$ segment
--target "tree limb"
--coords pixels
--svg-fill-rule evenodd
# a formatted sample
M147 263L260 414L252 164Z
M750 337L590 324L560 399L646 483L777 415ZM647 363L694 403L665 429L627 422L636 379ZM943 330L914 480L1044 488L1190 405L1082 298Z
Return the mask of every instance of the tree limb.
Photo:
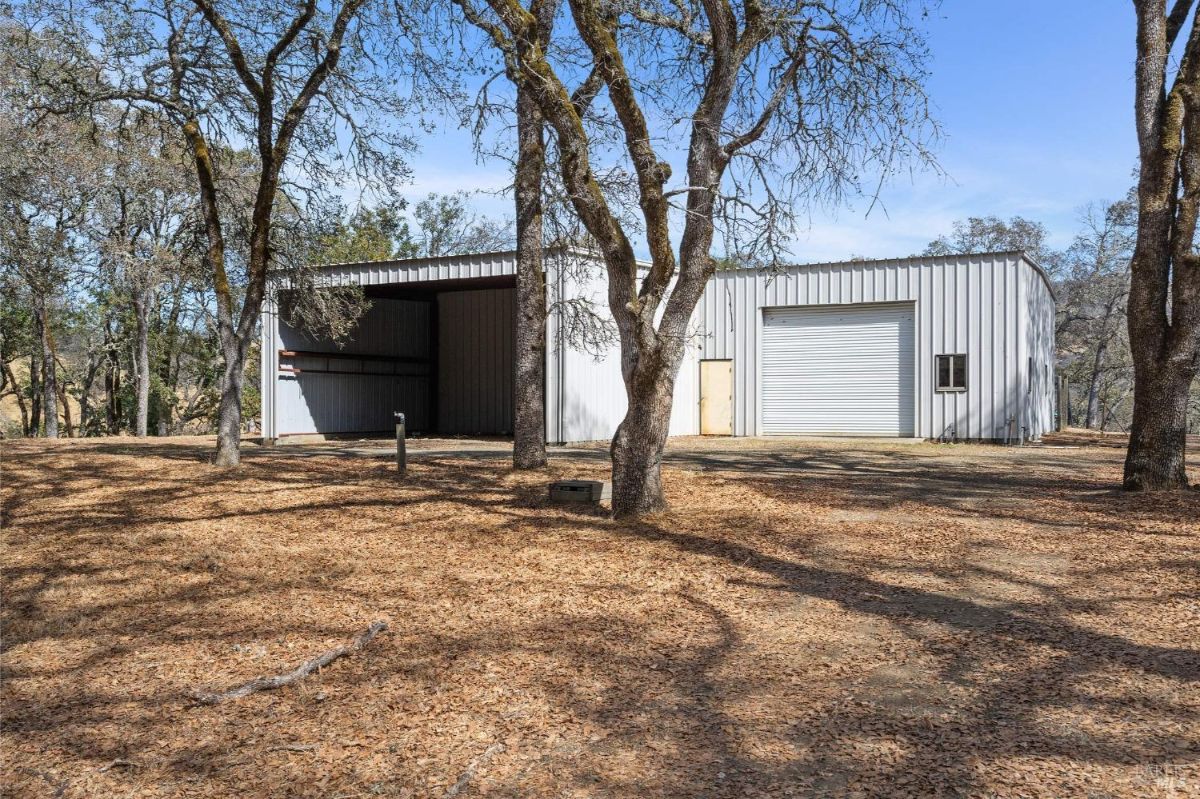
M754 125L744 133L735 137L725 145L724 151L730 158L740 150L758 140L766 130L769 123L786 96L790 85L800 68L806 62L806 53L803 49L795 55L780 77L779 82ZM805 30L807 36L807 24Z
M505 750L504 744L500 742L495 742L471 762L458 779L444 794L444 799L453 799L460 795L474 777L477 770L491 760L494 755Z
M210 0L192 0L208 22L221 38L235 70L243 84L256 100L261 101L264 96L264 90L254 73L228 20L218 11Z
M571 102L576 114L582 118L604 84L597 67L593 66L587 77L577 88L571 96Z
M626 147L638 178L641 208L646 227L646 240L649 245L652 265L639 296L639 300L648 299L647 307L655 308L676 268L675 255L670 245L669 222L669 205L663 195L663 188L671 173L669 165L659 159L654 149L648 123L635 94L632 82L617 44L612 22L604 17L597 3L592 0L570 0L570 7L581 37L592 53L595 65L608 88L608 95L624 132ZM652 324L653 319L641 319L643 325Z
M357 652L370 642L378 633L389 629L386 621L375 621L349 644L333 648L307 661L291 672L270 677L261 677L225 692L208 692L196 690L189 693L190 697L200 703L213 705L240 698L259 691L278 689L304 678L313 672L344 656Z
M1183 27L1183 26L1195 0L1176 0L1167 18L1166 37L1168 51L1173 45Z

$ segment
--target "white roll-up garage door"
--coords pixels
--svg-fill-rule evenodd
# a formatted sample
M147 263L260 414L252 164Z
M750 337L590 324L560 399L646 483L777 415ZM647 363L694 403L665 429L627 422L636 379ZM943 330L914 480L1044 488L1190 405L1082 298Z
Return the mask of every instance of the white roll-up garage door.
M767 435L856 435L908 437L914 435L914 305L897 304L764 309L762 340L762 432Z

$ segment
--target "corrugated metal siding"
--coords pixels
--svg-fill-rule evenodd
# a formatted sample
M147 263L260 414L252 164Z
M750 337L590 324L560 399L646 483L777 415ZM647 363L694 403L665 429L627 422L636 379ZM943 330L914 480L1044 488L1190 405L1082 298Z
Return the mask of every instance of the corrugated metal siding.
M471 254L431 258L425 258L333 265L322 268L322 273L327 275L331 285L360 285L364 286L468 279L516 275L516 252L506 252Z
M673 398L672 412L669 430L669 435L698 435L700 431L700 338L697 327L695 334L689 341L676 380Z
M1027 350L1033 369L1027 389L1028 401L1028 435L1035 439L1052 430L1054 423L1055 361L1055 302L1049 291L1031 266L1027 264L1022 267L1030 307L1032 311L1027 331Z
M290 327L281 319L279 326L280 347L289 350L303 350L350 354L375 355L406 357L429 357L430 303L420 301L383 299L371 299L369 308L357 322L349 337L339 344L326 339L312 337L304 331Z
M439 295L438 374L438 428L441 432L463 434L507 434L513 430L513 394L515 319L515 289L491 289L487 290L450 292Z
M278 355L279 343L277 310L274 291L268 291L264 299L260 320L260 420L261 432L265 440L274 440L277 435L277 413Z
M394 423L393 413L398 410L406 413L409 427L413 429L427 429L429 417L428 377L401 377L309 374L281 379L279 386L277 435L312 433L327 434L381 432L391 430Z
M1053 364L1053 300L1039 273L1016 253L793 266L773 275L748 270L721 272L710 282L695 316L703 332L700 350L680 370L671 434L696 432L696 358L731 358L734 361L734 429L736 435L757 435L760 419L760 347L762 308L793 305L916 302L914 354L916 435L933 438L954 427L959 438L1004 438L1009 418L1038 436L1051 425L1052 382L1046 380L1044 365ZM430 411L417 385L424 377L405 375L344 376L339 390L332 375L265 380L262 394L264 435L317 431L318 425L349 431L391 427L390 411L405 408L415 418ZM558 323L552 314L547 348L547 436L552 440L608 437L626 409L615 347L598 360L583 352L559 357L556 348ZM503 253L334 266L325 270L332 284L397 284L515 275L515 254ZM428 346L428 323L395 308L377 319L368 319L348 350L360 354L413 354ZM933 355L966 351L970 370L969 390L964 395L934 392ZM301 335L278 326L269 302L263 320L264 377L276 371L279 347L321 350ZM480 389L500 398L496 409L454 410L466 420L460 429L511 429L511 382L507 387ZM473 339L477 319L464 318L459 328L443 327L442 348ZM564 287L563 294L592 291L605 309L604 275L599 271L586 285ZM496 354L481 355L488 346L508 347L511 359L511 327L509 335L478 342L481 358L497 364ZM1044 366L1029 373L1028 357ZM465 379L469 371L455 371L449 377ZM501 371L511 381L511 364Z
M914 424L914 310L910 303L883 305L847 305L765 309L762 336L762 432L766 435L830 434L835 435L913 436Z
M735 376L734 435L760 435L760 351L763 308L784 306L900 302L915 302L914 399L917 437L935 438L952 428L960 439L1004 439L1009 417L1027 418L1023 362L1031 345L1022 337L1022 322L1034 316L1053 330L1053 300L1037 272L1017 252L792 266L776 272L734 270L719 272L709 284L697 313L703 327L703 358L733 358ZM968 354L969 384L966 393L936 393L933 368L935 354ZM1023 269L1045 294L1041 304L1028 302L1018 288Z
M264 391L264 409L268 401L273 402L273 413L264 413L264 433L272 437L291 434L375 432L392 429L394 411L406 412L411 429L426 429L430 422L431 371L429 365L337 357L305 356L285 359L287 364L301 370L298 375L279 371L278 349L327 352L337 355L379 355L419 358L430 357L430 303L376 298L341 346L329 340L313 337L271 316L275 328L271 350L263 353L264 375L276 374L269 400ZM329 370L362 374L321 373ZM268 432L266 416L271 416Z
M547 300L551 310L547 327L547 375L546 386L547 440L556 443L609 439L622 419L626 408L626 397L620 369L619 345L589 352L571 345L560 314L565 302L587 303L593 312L609 318L606 299L607 283L603 264L596 259L591 262L578 260L565 263L555 260L547 263Z
M620 347L617 341L602 351L586 351L572 347L564 338L561 319L553 309L568 300L587 300L595 313L611 319L607 304L607 278L602 263L596 260L594 270L577 263L560 274L556 262L548 262L548 300L552 309L547 324L547 440L556 443L610 439L627 412L628 402L620 366ZM693 435L699 432L699 331L684 354L676 381L669 430L669 435Z

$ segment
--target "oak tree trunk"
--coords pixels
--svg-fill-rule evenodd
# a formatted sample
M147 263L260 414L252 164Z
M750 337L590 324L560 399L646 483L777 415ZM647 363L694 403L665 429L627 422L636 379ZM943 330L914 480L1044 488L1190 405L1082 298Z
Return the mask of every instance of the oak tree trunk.
M35 437L40 435L42 431L42 404L41 381L41 359L38 348L30 355L30 402L31 406L29 431L27 435Z
M105 407L107 431L109 435L118 435L120 431L121 412L120 401L120 376L119 367L110 362L106 368L105 377L106 409Z
M513 466L518 469L532 469L546 466L545 404L546 300L543 255L543 231L542 184L545 162L543 119L535 101L528 92L519 89L517 100L518 155L515 178L515 189L517 248L516 347Z
M612 505L614 517L620 518L658 512L666 509L661 476L661 465L669 428L673 395L674 376L664 365L634 378L627 393L629 403L626 415L618 427L611 445L612 471Z
M1084 426L1089 429L1095 429L1099 417L1102 380L1107 348L1107 343L1101 343L1097 348L1094 359L1090 379L1086 414Z
M1139 143L1138 216L1136 244L1130 266L1128 329L1134 365L1134 411L1123 481L1125 489L1153 491L1186 488L1186 414L1188 393L1200 362L1200 255L1196 250L1197 219L1200 212L1200 17L1191 11L1192 2L1176 2L1168 15L1163 0L1134 0L1137 22L1135 74L1135 119ZM1185 43L1181 59L1171 54L1181 34Z
M108 435L119 435L121 418L120 395L120 367L119 352L112 327L112 318L106 320L104 335L104 371L103 380L105 396L105 422Z
M1188 398L1192 375L1163 370L1148 374L1144 370L1135 375L1134 396L1134 415L1124 473L1124 486L1126 490L1147 491L1170 490L1188 487L1185 460Z
M611 444L612 472L612 506L614 518L627 518L665 510L667 505L663 491L661 472L662 457L669 434L675 384L687 348L690 311L699 299L703 286L676 284L676 295L669 301L657 328L644 327L640 335L627 333L622 352L623 371L628 407ZM687 266L708 260L707 247L710 240L702 229L700 235L686 236L681 249Z
M256 194L252 217L247 270L249 279L239 318L235 319L234 297L225 264L225 243L214 167L208 144L195 121L190 119L184 126L196 168L208 245L205 258L213 274L218 334L222 356L222 371L219 384L220 397L218 404L216 465L230 467L240 465L240 443L242 420L242 394L245 360L250 338L256 327L264 293L271 219L278 171L271 167L271 149L265 145L259 148L264 169Z
M181 311L181 296L184 284L179 282L172 293L172 301L164 328L163 342L160 348L157 369L160 381L166 394L171 397L177 396L177 382L174 378L172 369L179 336L179 318ZM172 427L172 402L160 400L156 404L156 414L158 422L159 436L169 435Z
M148 316L149 312L149 300L143 291L138 290L133 302L135 317L135 372L136 410L135 435L139 437L147 437L148 431L149 394L150 387L149 350L148 342L149 332Z
M81 438L88 435L92 417L91 390L95 382L96 376L101 364L101 356L94 351L89 354L88 369L84 376L83 383L80 389L80 419L79 428Z
M242 420L242 394L245 378L245 363L247 348L235 341L231 346L223 346L223 368L220 385L220 397L218 409L217 453L215 463L219 466L236 466L240 464L240 443Z
M43 303L39 303L35 310L35 317L41 352L41 406L44 419L44 436L48 438L59 438L58 418L58 392L56 367L53 350L51 343L47 312Z
M58 385L58 405L61 410L65 432L67 437L75 437L75 429L66 392L66 384L59 380Z

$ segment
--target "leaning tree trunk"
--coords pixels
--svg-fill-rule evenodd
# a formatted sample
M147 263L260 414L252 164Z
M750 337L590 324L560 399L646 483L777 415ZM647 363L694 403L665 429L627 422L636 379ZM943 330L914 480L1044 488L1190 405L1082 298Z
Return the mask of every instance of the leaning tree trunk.
M1100 343L1097 348L1093 362L1090 380L1085 421L1085 427L1089 429L1095 429L1098 420L1100 409L1100 396L1102 384L1103 370L1105 362L1107 347L1107 343Z
M25 437L33 434L31 432L29 410L21 387L17 381L9 363L5 361L0 366L9 383L11 384L21 417L22 433Z
M1179 489L1188 487L1185 461L1188 399L1193 375L1167 369L1146 370L1135 368L1134 414L1124 472L1124 486L1125 490L1150 491Z
M118 435L120 431L121 410L120 403L120 374L119 367L110 359L105 368L105 389L106 397L105 410L107 431L109 435Z
M252 278L244 299L240 317L235 323L232 314L232 302L226 280L218 302L218 327L223 364L219 388L218 420L216 465L231 467L240 465L240 443L243 420L242 394L245 383L245 367L252 337L257 329L265 288L265 276L267 271L269 226L260 221L257 235L252 237L249 270ZM225 275L222 263L220 274Z
M59 438L58 417L57 374L46 309L44 303L39 303L34 311L41 352L41 405L44 422L44 437L49 438Z
M135 436L146 437L148 433L148 423L150 383L149 348L148 344L149 332L148 316L149 312L149 302L145 292L137 289L133 302L136 330L135 355L135 379L136 399Z
M513 466L518 469L531 469L546 466L545 400L546 304L543 252L542 180L545 162L542 116L535 101L527 91L518 89L517 103L518 155L515 178L515 190L517 245L517 294L515 346L516 352Z
M66 391L66 384L60 381L58 384L58 402L63 418L63 422L67 438L75 437L75 430Z

